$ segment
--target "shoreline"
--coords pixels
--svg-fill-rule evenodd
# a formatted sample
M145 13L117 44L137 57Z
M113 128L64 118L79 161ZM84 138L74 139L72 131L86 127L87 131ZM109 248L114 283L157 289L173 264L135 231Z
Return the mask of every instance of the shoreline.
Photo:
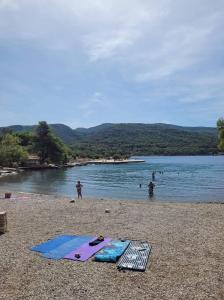
M193 204L197 205L202 204L202 205L207 204L220 204L220 205L224 204L224 199L222 202L218 202L194 201L164 201L160 200L152 201L154 200L132 199L131 200L125 199L114 198L100 197L87 197L83 196L83 199L78 199L77 197L73 197L68 195L53 194L37 193L30 192L16 191L11 191L12 196L10 197L12 198L4 198L5 191L0 190L0 200L16 200L15 196L19 195L26 196L40 197L53 198L60 198L67 199L68 201L72 200L79 201L95 201L116 202L120 202L124 204L130 204L128 203L139 204L147 204L147 203L151 205L162 204L160 205L167 204L172 204L189 205ZM7 189L6 192L8 191Z
M58 299L68 300L79 299L134 299L141 300L154 299L158 300L173 299L223 299L224 295L224 217L224 205L204 203L185 203L117 201L84 198L70 203L71 198L62 196L14 192L17 199L0 199L0 211L7 211L8 231L0 236L0 247L1 251L0 260L0 286L1 292L0 299L8 300L27 299L31 300ZM125 238L141 240L147 240L152 246L152 252L146 272L119 272L114 264L98 263L91 260L81 263L64 260L55 261L46 259L31 251L31 247L60 234L66 234L101 235L113 238Z
M220 204L220 205L224 204L224 199L219 201L198 201L190 199L186 201L167 200L151 199L131 199L115 198L96 196L92 197L88 196L83 196L83 200L84 201L106 201L117 202L119 201L123 203L147 204L145 203L152 204L198 204ZM75 195L75 197L70 195L53 193L52 194L40 193L31 192L14 190L2 189L4 188L0 187L0 200L5 199L4 196L5 193L9 192L16 195L18 194L38 196L45 197L61 198L65 199L72 200L82 201L82 200L78 200L77 195Z
M120 164L137 163L141 163L145 162L144 160L136 159L97 159L95 160L79 160L61 165L54 164L42 165L34 165L19 167L15 168L7 167L0 168L0 178L3 177L10 175L15 175L21 173L19 172L28 171L42 171L52 169L57 169L70 168L89 165L97 164L101 165L104 164L108 165L109 164Z

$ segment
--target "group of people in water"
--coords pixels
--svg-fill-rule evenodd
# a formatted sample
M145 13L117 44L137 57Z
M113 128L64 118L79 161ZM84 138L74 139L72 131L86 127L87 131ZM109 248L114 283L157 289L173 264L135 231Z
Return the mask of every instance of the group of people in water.
M155 184L153 182L157 179L155 178L156 172L157 171L153 171L152 174L152 180L149 182L148 187L148 192L150 197L153 197L154 193ZM83 186L80 181L77 181L76 186L76 188L78 199L81 198L82 200L82 188ZM142 186L141 182L139 185L140 189ZM159 171L160 174L163 174L163 171Z

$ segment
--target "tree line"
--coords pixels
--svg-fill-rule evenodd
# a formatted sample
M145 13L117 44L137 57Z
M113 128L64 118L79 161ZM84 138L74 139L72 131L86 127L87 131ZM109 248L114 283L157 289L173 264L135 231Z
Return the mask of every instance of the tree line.
M133 155L165 154L164 155L201 154L207 154L208 149L204 149L204 145L209 141L210 136L204 135L205 142L203 145L198 142L197 136L193 139L190 133L184 132L175 133L171 140L164 128L162 137L160 132L150 133L151 140L145 135L143 131L135 132L131 134L127 134L127 132L121 131L121 137L114 134L114 131L109 131L96 135L90 136L84 141L75 145L72 150L69 146L65 144L57 137L53 133L46 121L40 121L34 132L13 132L8 128L3 128L0 138L0 166L14 167L13 166L25 165L30 155L34 154L38 156L40 164L50 163L59 164L63 164L76 157L100 158L105 157L114 157L116 159ZM218 148L220 152L224 152L224 119L222 118L217 121L218 137ZM209 146L212 152L216 150L213 146L214 140ZM181 147L177 146L182 143ZM185 141L192 141L187 143Z
M53 134L49 126L46 121L41 121L37 127L34 133L28 132L23 132L13 133L10 129L6 128L4 129L0 138L0 166L15 167L19 165L25 165L28 159L29 155L36 154L39 158L40 164L48 163L63 164L69 161L72 157L72 152L70 148L66 145L57 137Z

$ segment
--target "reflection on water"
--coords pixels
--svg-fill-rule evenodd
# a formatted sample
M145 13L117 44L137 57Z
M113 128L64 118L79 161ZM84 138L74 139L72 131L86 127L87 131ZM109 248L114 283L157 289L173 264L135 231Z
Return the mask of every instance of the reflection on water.
M152 201L224 201L224 156L198 156L192 157L188 156L164 157L154 156L152 157L144 157L145 163L121 165L93 165L63 169L59 169L39 171L27 171L20 174L4 177L0 179L0 186L8 190L14 190L38 193L56 194L74 196L75 190L75 184L78 179L84 184L83 194L89 197L124 199L138 199ZM148 193L148 183L152 180L152 171L156 171L155 178L155 189L152 198Z
M62 169L54 170L34 171L24 171L17 175L6 176L0 179L1 186L15 190L26 191L36 193L43 193L52 194L56 192L56 188L66 182L66 172Z

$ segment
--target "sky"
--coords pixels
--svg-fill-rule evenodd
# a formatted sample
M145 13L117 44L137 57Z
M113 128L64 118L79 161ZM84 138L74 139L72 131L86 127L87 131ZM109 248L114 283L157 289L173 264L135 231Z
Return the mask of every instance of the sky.
M218 118L224 116L224 0L43 0L0 0L0 126L5 126L18 124L31 125L43 120L49 123L63 123L73 128L94 126L104 123L166 123L190 126L215 126Z

